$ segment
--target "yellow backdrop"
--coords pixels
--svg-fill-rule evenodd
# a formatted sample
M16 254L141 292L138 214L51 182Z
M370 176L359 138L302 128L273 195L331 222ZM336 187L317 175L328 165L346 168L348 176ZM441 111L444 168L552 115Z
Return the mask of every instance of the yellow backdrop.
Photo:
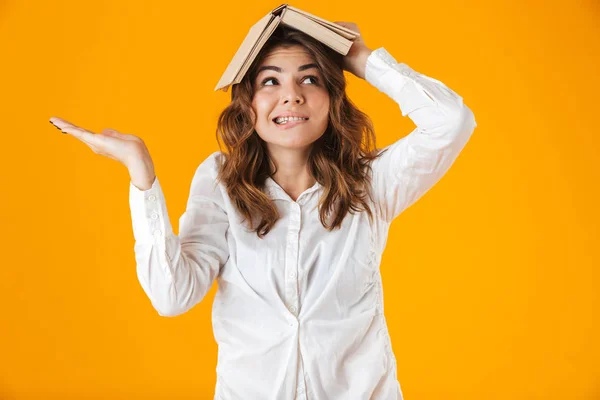
M478 128L454 166L434 188L393 222L382 264L386 315L398 366L398 375L406 400L557 399L600 399L600 359L598 319L599 213L599 110L600 6L594 0L553 2L531 1L484 2L449 0L379 2L301 1L290 4L333 21L356 21L369 48L385 47L399 61L450 86L475 113ZM217 355L210 315L216 284L201 304L178 318L159 317L137 281L128 200L129 174L121 164L93 153L86 145L48 124L49 117L58 116L97 132L106 127L141 136L149 147L165 192L170 217L176 234L196 166L218 148L215 137L216 117L229 101L229 94L212 90L251 25L279 3L266 1L194 2L128 1L6 1L0 2L1 141L0 370L0 399L213 399ZM349 95L374 120L380 148L397 140L415 128L410 118L402 118L397 104L364 81L349 75Z

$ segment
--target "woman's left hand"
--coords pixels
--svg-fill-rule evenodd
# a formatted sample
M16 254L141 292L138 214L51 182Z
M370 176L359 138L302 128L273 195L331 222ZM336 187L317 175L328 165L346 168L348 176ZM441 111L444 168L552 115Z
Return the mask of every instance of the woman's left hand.
M348 53L344 58L344 69L350 72L361 79L365 79L366 62L369 55L371 54L372 50L366 46L366 45L361 34L353 43ZM360 33L358 26L352 22L345 22L335 21L335 23L356 32Z

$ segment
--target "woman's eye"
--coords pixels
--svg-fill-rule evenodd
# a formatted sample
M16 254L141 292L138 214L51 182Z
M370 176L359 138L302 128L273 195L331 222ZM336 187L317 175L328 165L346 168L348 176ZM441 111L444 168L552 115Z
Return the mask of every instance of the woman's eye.
M270 81L278 82L276 78L267 78L262 81L262 85L265 86L273 86L266 84ZM313 84L318 82L318 81L317 77L313 76L308 76L303 79L303 82L307 80L307 79L311 79L313 80Z

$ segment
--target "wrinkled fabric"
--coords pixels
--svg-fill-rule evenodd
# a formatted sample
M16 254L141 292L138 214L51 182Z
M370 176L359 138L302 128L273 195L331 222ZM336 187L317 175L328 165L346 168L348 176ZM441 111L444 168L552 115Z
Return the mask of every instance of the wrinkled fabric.
M222 153L214 152L198 166L192 181L186 210L179 220L179 236L173 233L163 192L157 177L150 189L141 191L130 182L130 206L135 244L134 250L139 282L160 316L176 316L186 312L202 300L216 279L218 287L211 310L214 336L218 346L217 380L214 399L229 400L245 399L260 400L300 399L307 400L358 399L401 400L403 396L397 377L397 363L391 345L384 313L382 284L379 268L390 225L394 218L424 195L449 169L471 136L476 124L473 114L460 96L439 81L416 72L404 63L399 63L382 47L371 53L367 60L365 80L398 103L402 116L409 116L417 128L385 148L386 152L372 164L372 181L374 221L370 222L366 212L347 214L340 229L329 232L320 223L317 204L324 188L317 182L294 201L273 179L268 178L264 190L277 207L281 217L264 239L249 231L229 198L223 185L215 181Z

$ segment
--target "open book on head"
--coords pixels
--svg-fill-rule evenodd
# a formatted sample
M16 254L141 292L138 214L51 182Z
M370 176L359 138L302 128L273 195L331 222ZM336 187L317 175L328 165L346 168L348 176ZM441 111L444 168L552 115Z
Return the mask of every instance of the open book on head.
M284 24L301 31L311 36L341 54L346 55L350 49L354 40L360 36L360 34L337 24L328 21L283 3L274 9L252 26L244 40L227 67L214 90L222 90L226 92L229 87L240 82L264 45L280 23Z

